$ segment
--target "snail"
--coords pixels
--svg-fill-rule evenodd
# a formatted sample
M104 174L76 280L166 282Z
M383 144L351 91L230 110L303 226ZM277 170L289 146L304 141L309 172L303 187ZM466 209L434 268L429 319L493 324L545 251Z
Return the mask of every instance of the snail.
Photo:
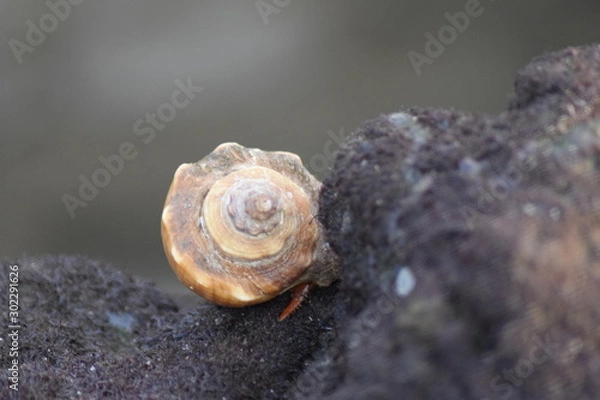
M300 304L314 286L327 286L337 279L339 274L339 260L325 239L323 226L316 217L318 210L318 199L321 183L305 168L297 155L286 152L270 152L244 147L236 143L224 143L198 162L183 164L176 171L165 202L161 223L161 232L164 250L169 263L181 282L194 292L217 304L232 307L241 307L267 301L293 288L291 302L279 316L280 321L288 317Z

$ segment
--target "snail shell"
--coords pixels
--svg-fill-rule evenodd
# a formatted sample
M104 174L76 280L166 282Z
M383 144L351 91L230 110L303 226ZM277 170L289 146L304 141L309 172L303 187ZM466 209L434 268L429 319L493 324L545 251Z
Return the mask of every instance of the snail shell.
M190 289L217 304L235 307L264 302L300 284L311 283L325 287L338 278L339 266L337 258L324 239L323 229L316 217L318 210L318 196L321 185L303 166L298 155L285 152L267 152L257 149L248 149L236 143L226 143L219 146L210 154L196 163L182 164L177 170L167 196L162 216L161 230L164 249L169 262L180 280Z

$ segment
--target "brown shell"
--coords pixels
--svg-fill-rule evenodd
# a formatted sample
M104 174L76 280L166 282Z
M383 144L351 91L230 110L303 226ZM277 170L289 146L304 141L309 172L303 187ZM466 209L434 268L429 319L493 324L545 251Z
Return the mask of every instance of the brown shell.
M170 264L181 281L191 290L216 303L229 306L242 306L266 301L301 283L311 282L324 287L337 279L338 271L337 259L323 238L322 227L316 218L318 210L318 196L321 184L303 166L298 155L285 152L269 152L246 148L235 143L224 143L197 163L183 164L177 170L167 196L162 216L161 230L164 249Z

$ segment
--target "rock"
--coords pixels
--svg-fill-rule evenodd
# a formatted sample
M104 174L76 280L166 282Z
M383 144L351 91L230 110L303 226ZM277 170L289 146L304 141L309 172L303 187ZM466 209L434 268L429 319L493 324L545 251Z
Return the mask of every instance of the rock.
M277 316L290 297L285 296L258 306L236 309L205 305L189 312L180 312L174 301L144 280L130 276L104 263L77 256L45 256L18 260L19 272L19 353L17 359L20 367L19 398L152 398L169 399L192 398L247 398L280 399L313 353L330 334L331 304L334 288L320 291L309 299L308 304L285 323L277 323ZM9 268L12 263L4 263L0 266L2 287L8 287ZM0 365L7 370L12 360L8 351L0 353ZM8 304L8 292L3 290L0 295L2 304ZM0 320L3 326L8 326L7 313L1 313ZM190 295L191 301L195 301L196 295Z
M504 399L593 399L600 390L600 257L598 164L600 145L600 46L566 49L535 60L518 75L515 96L508 111L494 118L432 109L411 109L369 121L342 146L321 195L322 213L332 246L344 259L338 302L347 306L336 314L337 343L318 362L330 365L322 381L308 397L341 398ZM409 273L414 281L412 291L397 290L399 275ZM314 373L309 366L298 381ZM306 394L298 387L296 397Z

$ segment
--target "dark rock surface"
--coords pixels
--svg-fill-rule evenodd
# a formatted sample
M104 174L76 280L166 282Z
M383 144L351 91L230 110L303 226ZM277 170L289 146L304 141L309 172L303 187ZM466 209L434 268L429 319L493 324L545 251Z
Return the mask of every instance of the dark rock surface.
M343 260L341 281L329 288L316 290L300 310L281 324L275 318L290 298L286 294L268 303L242 309L229 309L205 304L188 311L147 283L101 263L76 256L49 256L19 260L19 398L43 398L370 399L595 399L600 391L600 200L597 169L600 161L600 46L570 48L538 58L519 72L509 110L496 117L432 109L411 109L371 120L346 140L323 187L320 218L328 229L328 238ZM5 372L11 363L4 334L0 365ZM9 261L0 265L2 287L8 287ZM8 313L1 313L0 324L9 326ZM2 289L0 302L8 305L8 292Z
M240 309L232 309L205 305L187 313L179 312L175 302L146 282L129 276L105 264L74 256L50 256L19 261L20 341L20 373L19 398L152 398L161 399L194 398L210 399L281 398L315 351L325 346L331 333L331 306L334 288L328 288L312 295L308 304L285 323L277 323L277 316L290 298L285 296L261 305ZM9 263L2 265L1 283L6 288ZM0 358L3 371L9 366L8 352L3 351ZM3 326L8 326L5 312L0 319ZM7 304L7 294L2 291L2 304Z
M600 46L568 49L536 59L517 76L515 96L508 111L494 118L432 109L413 109L370 121L343 145L322 192L322 212L332 245L344 260L335 325L343 360L330 366L319 394L326 398L515 399L594 399L600 391L600 253L598 164L600 159ZM405 293L411 277L416 281L410 294Z

